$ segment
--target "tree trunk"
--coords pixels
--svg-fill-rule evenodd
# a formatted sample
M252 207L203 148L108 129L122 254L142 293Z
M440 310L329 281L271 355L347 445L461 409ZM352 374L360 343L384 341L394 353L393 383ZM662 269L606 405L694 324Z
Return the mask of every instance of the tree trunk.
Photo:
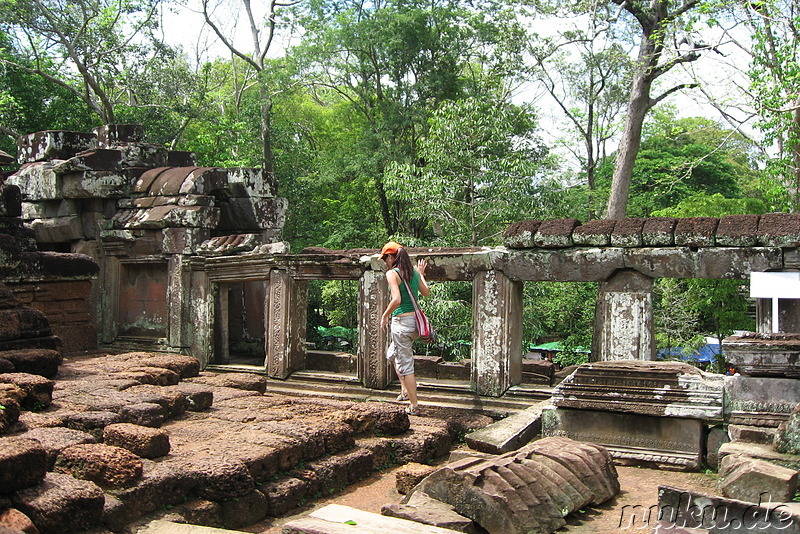
M650 95L653 79L652 70L657 63L657 45L653 42L651 33L645 30L641 43L638 61L638 67L635 73L631 88L625 125L616 158L606 216L607 219L620 219L625 218L634 164L641 144L641 136L643 124L646 114L653 105Z

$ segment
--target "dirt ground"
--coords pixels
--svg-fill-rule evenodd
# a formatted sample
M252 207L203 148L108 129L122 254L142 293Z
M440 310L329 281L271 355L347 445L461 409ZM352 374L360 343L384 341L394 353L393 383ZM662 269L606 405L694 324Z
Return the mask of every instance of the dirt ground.
M616 534L620 532L649 532L647 520L641 517L632 517L628 511L634 506L639 506L638 510L647 509L657 504L659 485L666 485L707 494L715 494L716 474L675 472L633 467L617 466L621 489L616 497L595 508L590 508L574 513L567 517L567 525L559 529L557 533L580 534ZM398 502L405 496L398 493L395 487L395 468L378 473L348 488L342 493L317 502L294 515L263 522L245 529L246 532L265 534L280 534L282 525L327 504L335 503L379 514L383 505Z

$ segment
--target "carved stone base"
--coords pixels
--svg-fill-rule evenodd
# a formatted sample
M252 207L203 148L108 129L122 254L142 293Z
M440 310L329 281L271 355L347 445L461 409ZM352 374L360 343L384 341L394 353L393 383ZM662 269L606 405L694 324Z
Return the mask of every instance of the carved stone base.
M634 465L654 465L666 469L691 471L700 469L703 449L704 425L700 420L615 413L590 410L577 410L565 408L556 408L543 410L542 436L563 436L578 441L600 444L607 449L618 463Z
M723 390L724 382L722 376L703 372L690 365L677 362L654 362L628 360L589 363L581 366L555 388L552 400L556 407L631 413L643 415L699 419L707 421L721 421L723 416Z

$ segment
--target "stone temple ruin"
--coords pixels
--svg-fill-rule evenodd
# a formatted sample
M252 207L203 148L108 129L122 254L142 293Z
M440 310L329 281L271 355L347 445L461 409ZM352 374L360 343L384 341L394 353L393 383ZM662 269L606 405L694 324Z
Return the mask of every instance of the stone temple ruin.
M473 341L470 358L457 362L418 356L417 371L423 396L437 399L423 417L409 417L391 400L393 373L383 358L388 341L378 322L389 295L376 249L336 251L314 248L292 253L280 239L287 209L274 177L258 169L197 167L191 154L144 143L141 126L109 124L90 133L45 131L20 138L18 160L0 153L0 165L15 167L0 183L0 512L0 527L34 525L40 533L105 529L121 533L134 522L174 505L168 520L236 529L285 513L323 491L337 490L384 466L440 459L463 434L472 454L429 474L384 518L468 532L550 532L562 526L568 513L612 499L619 490L614 464L677 470L719 469L721 480L716 507L759 502L759 489L769 492L773 502L791 501L797 489L800 382L800 302L780 299L780 332L770 332L775 307L766 298L756 300L758 332L726 338L722 348L739 373L730 377L707 373L684 363L655 361L652 292L654 278L748 279L750 273L800 271L800 216L795 214L739 215L719 218L519 221L506 230L503 248L409 249L428 260L430 281L469 281L473 287ZM599 289L591 363L557 373L545 363L521 358L522 286L531 281L598 282ZM311 280L349 280L359 285L359 337L354 353L329 353L307 347L307 291ZM665 486L658 504L675 512L686 526L709 528L675 503L686 494ZM334 517L317 517L287 525L287 532L325 532ZM796 506L786 519L800 532ZM713 497L697 494L691 502L706 503Z

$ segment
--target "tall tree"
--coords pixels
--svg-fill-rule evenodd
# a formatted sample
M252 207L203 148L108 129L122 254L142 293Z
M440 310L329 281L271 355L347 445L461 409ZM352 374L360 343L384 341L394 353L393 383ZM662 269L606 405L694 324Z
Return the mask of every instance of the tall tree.
M529 48L533 61L533 74L556 103L566 117L579 142L575 144L575 135L569 135L561 145L577 159L589 190L594 191L597 164L607 156L606 144L621 128L619 117L625 105L631 72L631 60L626 50L617 42L611 42L608 38L608 23L598 17L581 17L575 26L566 23L563 17L558 25L563 27L556 36L532 34Z
M701 5L701 0L652 0L648 1L610 0L620 7L620 11L633 17L641 35L636 66L630 89L625 124L617 153L607 211L606 218L615 219L625 218L629 192L635 160L641 143L642 129L647 112L676 91L697 86L696 82L677 84L655 96L651 94L654 84L659 78L679 64L696 61L704 50L708 50L709 46L695 40L687 31L691 26L686 17ZM678 32L683 32L683 47L678 47ZM667 46L672 41L677 45L671 49Z
M12 45L20 57L27 57L28 61L16 61L8 56L0 57L0 61L28 73L37 75L48 82L60 86L82 101L104 123L115 123L115 103L129 101L136 88L126 84L122 74L131 63L145 56L159 54L160 46L152 46L154 39L152 32L157 25L157 9L161 0L32 0L28 2L17 0L3 0L0 6L0 26L13 40Z
M250 84L255 84L258 88L260 100L259 110L261 119L260 136L262 143L262 166L269 172L274 171L274 163L271 133L271 115L275 90L269 87L267 74L269 63L268 54L274 53L273 47L279 26L280 17L292 7L299 4L300 0L288 0L283 2L276 0L269 0L266 11L260 18L254 10L251 0L224 0L218 3L211 0L201 0L203 13L206 24L211 28L219 40L230 52L234 58L239 58L246 67L242 72L242 79L238 89L243 92ZM250 34L251 46L247 49L238 45L234 37L241 10Z

